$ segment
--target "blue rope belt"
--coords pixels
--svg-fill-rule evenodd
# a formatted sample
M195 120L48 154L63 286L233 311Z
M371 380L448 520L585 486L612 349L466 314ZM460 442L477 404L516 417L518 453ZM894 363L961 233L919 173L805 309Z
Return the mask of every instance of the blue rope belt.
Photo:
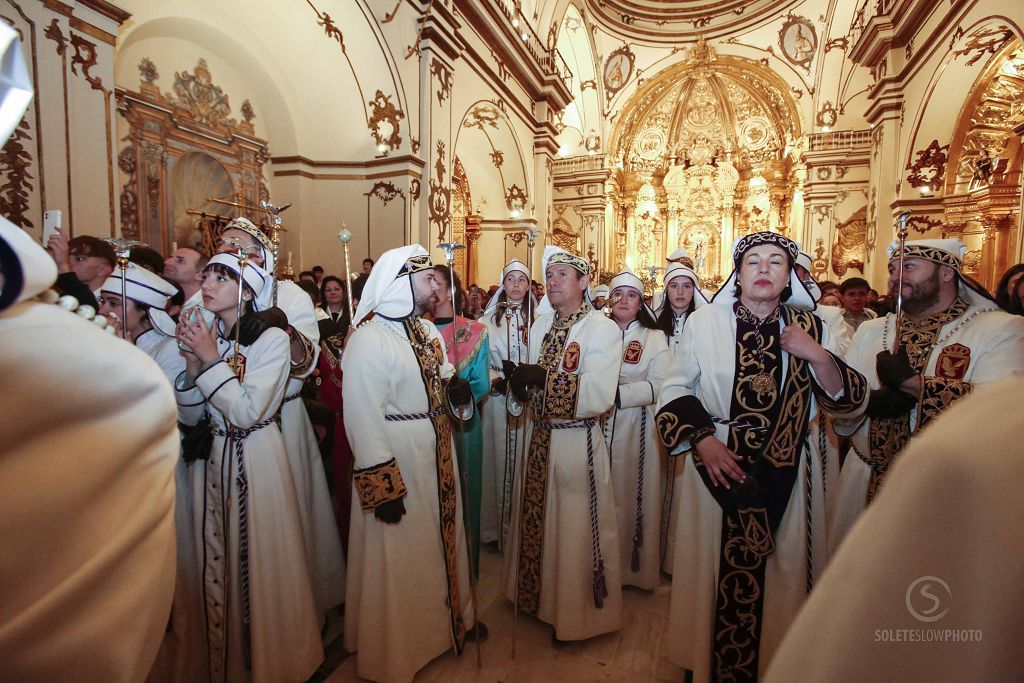
M225 446L232 450L238 461L238 472L236 478L236 483L238 490L238 516L240 592L242 601L243 643L245 660L247 668L251 668L251 625L250 608L247 515L248 491L248 482L244 458L244 441L251 434L274 423L276 418L272 417L244 429L229 425L224 428L218 427L211 428L212 434L227 438Z
M597 422L597 418L583 418L556 422L540 419L534 421L534 427L551 430L572 429L587 429L587 470L589 485L589 499L592 545L593 569L593 592L595 607L603 608L603 601L608 595L604 572L604 565L600 545L598 518L598 505L594 467L594 455L592 429Z

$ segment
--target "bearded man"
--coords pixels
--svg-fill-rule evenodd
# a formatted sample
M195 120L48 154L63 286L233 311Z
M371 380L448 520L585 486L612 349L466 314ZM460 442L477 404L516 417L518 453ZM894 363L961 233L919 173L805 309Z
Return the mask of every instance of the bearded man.
M961 398L987 382L1024 375L1024 319L1004 313L986 294L977 290L962 275L962 259L967 247L957 239L907 241L903 257L902 293L903 307L898 340L895 315L864 322L857 330L847 355L847 361L867 378L872 389L865 418L835 421L836 432L844 436L852 435L856 458L848 458L841 474L830 545L835 548L883 484L894 460L915 434ZM890 296L895 299L900 278L898 243L889 245Z

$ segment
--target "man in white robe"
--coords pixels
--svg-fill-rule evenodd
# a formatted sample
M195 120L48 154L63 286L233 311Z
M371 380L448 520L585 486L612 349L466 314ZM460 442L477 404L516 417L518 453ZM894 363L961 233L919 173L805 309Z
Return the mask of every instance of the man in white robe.
M1024 452L1021 448L1020 426L1024 418L1020 398L1020 383L1013 380L983 387L957 403L900 454L883 489L850 532L782 642L765 680L788 683L792 681L1019 681L1024 670L1024 652L1019 644L1024 624L1024 594L1020 589L1024 538L1019 525L1024 516Z
M1002 312L991 299L974 289L960 274L965 246L958 239L906 241L903 276L903 314L898 351L893 353L896 345L895 314L862 323L858 329L848 355L849 363L867 377L872 391L865 419L836 421L836 432L851 436L856 456L847 458L840 479L830 542L835 548L882 485L892 462L915 434L978 385L1024 374L1024 318ZM895 291L899 278L898 242L890 246L890 289Z
M674 456L686 451L677 529L669 628L669 660L694 672L694 680L756 680L825 564L826 536L822 453L818 450L817 411L857 414L866 399L866 381L838 357L827 326L809 310L815 305L793 269L799 245L776 233L761 232L741 237L734 248L735 271L710 304L693 313L684 329L681 354L675 357L661 393L657 423L662 441Z
M469 383L454 377L454 367L447 361L440 333L433 324L420 318L438 289L425 248L414 245L388 251L376 262L361 296L354 323L359 326L349 339L342 360L345 425L354 458L353 482L355 489L351 517L344 636L345 650L357 653L357 675L374 681L410 681L427 662L453 647L460 653L474 623L459 468L456 458L451 420L453 405L473 407Z
M621 335L616 325L584 301L589 269L586 260L554 247L547 247L544 260L547 297L554 311L540 315L531 328L530 363L518 365L510 377L512 391L521 401L530 400L529 442L524 480L519 482L510 537L514 552L508 554L506 594L520 609L553 625L556 640L581 640L621 628L621 569L617 523L607 450L597 419L612 407L617 389L622 348Z

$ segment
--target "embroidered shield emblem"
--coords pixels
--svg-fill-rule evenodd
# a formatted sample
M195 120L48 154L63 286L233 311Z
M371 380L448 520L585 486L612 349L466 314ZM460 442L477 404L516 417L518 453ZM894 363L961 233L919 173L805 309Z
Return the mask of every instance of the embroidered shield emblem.
M567 372L574 372L578 369L580 360L580 347L577 342L573 342L568 345L563 357L563 370Z
M970 348L957 342L943 348L937 360L936 371L937 376L945 379L962 380L966 376L970 361Z
M633 340L628 343L624 350L623 358L623 362L630 364L638 364L641 358L643 351L643 346L641 342L637 340Z

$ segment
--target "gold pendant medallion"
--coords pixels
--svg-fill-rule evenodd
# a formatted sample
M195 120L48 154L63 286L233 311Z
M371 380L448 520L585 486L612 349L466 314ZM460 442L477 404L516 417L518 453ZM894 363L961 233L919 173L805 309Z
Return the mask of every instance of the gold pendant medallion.
M776 383L774 378L769 374L763 372L754 376L751 381L751 388L759 395L774 394L776 390Z

